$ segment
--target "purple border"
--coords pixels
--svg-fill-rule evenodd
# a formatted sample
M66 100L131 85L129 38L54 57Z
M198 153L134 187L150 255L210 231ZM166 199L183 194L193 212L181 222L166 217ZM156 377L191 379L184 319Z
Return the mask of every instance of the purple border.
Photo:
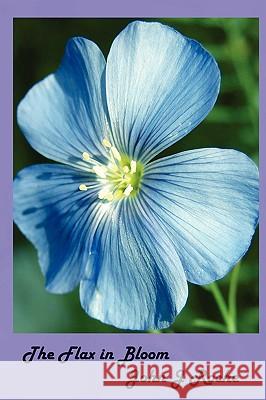
M156 350L169 351L172 360L206 360L210 359L219 360L231 359L240 360L266 360L266 311L265 306L266 294L262 284L266 281L266 270L262 262L266 260L266 246L260 246L260 334L237 334L233 335L223 334L129 334L13 334L12 329L12 188L12 134L13 130L12 113L12 17L177 17L260 17L260 23L260 141L261 206L260 217L260 238L266 238L266 191L265 187L266 175L266 162L263 158L266 147L266 139L263 133L266 126L266 50L266 5L265 0L225 0L221 1L207 0L186 0L182 4L176 0L163 0L159 2L155 0L135 0L130 3L122 0L99 0L95 1L77 0L70 2L63 0L0 0L0 54L1 58L0 89L0 178L1 185L0 206L0 255L1 265L0 288L0 360L20 360L22 355L32 345L44 345L47 349L57 352L63 351L70 345L81 345L83 349L93 350L99 353L103 346L114 351L118 359L123 353L126 345L143 346L147 351Z

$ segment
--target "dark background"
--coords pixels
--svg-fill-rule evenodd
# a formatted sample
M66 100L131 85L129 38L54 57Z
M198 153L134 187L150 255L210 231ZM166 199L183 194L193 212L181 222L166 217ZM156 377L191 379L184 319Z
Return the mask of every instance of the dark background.
M185 19L164 19L156 20L174 27L182 33L197 40L214 55L219 65L222 77L221 93L213 110L209 115L193 132L160 155L167 155L181 151L202 147L219 147L236 149L246 153L258 164L258 19ZM133 19L14 19L14 176L22 168L31 164L47 162L47 160L33 150L25 140L16 123L16 109L18 103L34 83L40 80L57 68L63 55L65 44L70 37L81 36L88 38L96 43L107 57L110 46L116 35ZM14 226L14 332L120 332L119 330L88 317L80 306L78 290L66 295L56 295L46 292L37 259L36 250ZM238 307L237 322L239 332L258 332L258 233L256 233L249 251L241 262L239 278L237 303ZM222 322L218 308L210 292L199 286L189 284L189 296L187 304L172 326L162 332L204 332L212 330L197 327L197 320L202 318ZM230 274L218 283L226 299L230 280Z

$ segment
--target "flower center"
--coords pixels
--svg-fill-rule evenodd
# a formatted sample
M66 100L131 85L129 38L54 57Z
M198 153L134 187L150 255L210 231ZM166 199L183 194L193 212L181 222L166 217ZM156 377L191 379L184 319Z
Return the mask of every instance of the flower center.
M97 174L97 180L101 183L102 187L98 194L98 198L109 202L114 201L135 196L139 192L141 180L143 173L143 167L142 163L136 161L123 154L121 155L117 149L110 143L108 139L104 139L102 143L106 151L108 161L106 165L94 160L90 154L86 152L83 152L82 157L91 167L90 172ZM85 192L91 187L85 184L81 184L78 189Z

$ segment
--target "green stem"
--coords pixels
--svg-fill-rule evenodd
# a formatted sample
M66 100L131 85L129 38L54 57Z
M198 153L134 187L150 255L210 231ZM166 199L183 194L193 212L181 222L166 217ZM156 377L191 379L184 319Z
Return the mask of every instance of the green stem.
M237 333L237 301L236 303L238 281L240 268L240 262L233 270L232 269L229 286L228 301L228 307L224 299L224 297L217 283L215 282L205 287L206 290L210 291L215 299L224 321L226 328L227 333Z
M212 293L215 299L222 316L225 323L228 329L228 324L229 320L228 315L229 313L223 296L221 292L219 287L216 282L214 282L206 287L204 287Z
M197 319L193 321L193 325L196 327L204 328L214 330L220 332L226 332L227 330L227 326L225 325L214 321L202 319Z
M238 263L236 267L232 270L229 288L228 302L229 318L229 332L232 333L236 333L237 331L237 304L236 300L237 296L237 290L238 282L240 267L241 263Z
M156 329L152 330L154 329L150 329L146 331L149 333L155 334L159 334L162 333L161 330L154 330Z

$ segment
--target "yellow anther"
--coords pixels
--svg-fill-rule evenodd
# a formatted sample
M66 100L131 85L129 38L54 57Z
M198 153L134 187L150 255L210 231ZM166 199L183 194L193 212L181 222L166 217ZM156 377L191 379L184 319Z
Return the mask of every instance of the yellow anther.
M110 191L106 189L102 189L98 194L98 198L101 199L105 199L109 201L112 201L113 199L113 195Z
M123 169L123 171L127 174L129 171L129 167L128 166L124 166Z
M89 161L91 157L90 157L89 153L85 152L83 152L82 155L83 160L85 161Z
M121 156L119 152L116 148L117 147L112 146L111 149L111 151L114 157L115 158L119 161L121 161Z
M93 167L93 171L100 177L102 178L106 178L106 169L105 167L96 165L96 166Z
M107 148L111 148L112 146L108 139L104 138L102 141L103 146Z
M114 197L112 193L110 193L112 192L108 193L105 197L106 200L111 201L112 201Z
M130 184L129 184L124 191L125 192L123 192L126 197L128 197L133 190L134 189L132 185Z
M130 170L131 174L134 174L136 171L137 164L136 161L132 160L130 164L131 172Z
M87 191L88 189L86 185L85 184L81 184L79 187L79 190L82 191Z

